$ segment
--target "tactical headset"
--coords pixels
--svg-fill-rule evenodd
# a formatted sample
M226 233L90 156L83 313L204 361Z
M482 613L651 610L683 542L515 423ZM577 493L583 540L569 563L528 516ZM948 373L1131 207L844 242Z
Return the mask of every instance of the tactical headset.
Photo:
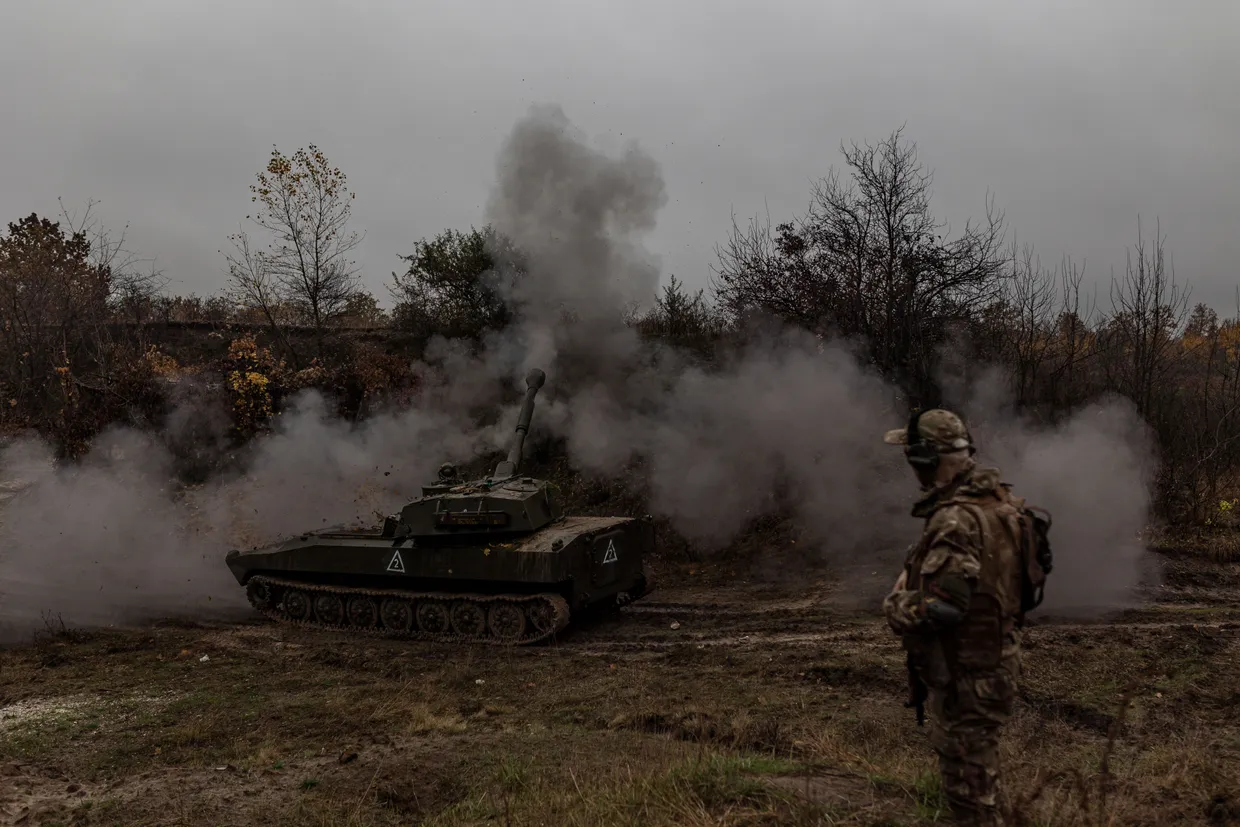
M941 454L935 446L922 438L918 427L921 414L921 409L914 409L911 414L906 432L906 442L905 453L907 461L912 465L926 468L933 471L937 469L941 461ZM972 439L969 438L969 451L973 451Z
M940 453L934 445L923 440L918 427L921 411L920 409L914 409L911 414L906 432L906 442L905 453L907 460L911 465L924 467L930 470L936 470L941 460Z

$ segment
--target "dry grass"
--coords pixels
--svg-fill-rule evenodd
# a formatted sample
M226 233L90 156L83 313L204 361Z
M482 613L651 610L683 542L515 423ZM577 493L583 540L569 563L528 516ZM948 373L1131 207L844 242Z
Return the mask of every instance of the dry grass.
M1181 555L1200 558L1215 563L1224 565L1240 563L1240 527L1233 525L1221 525L1213 528L1199 527L1159 531L1152 536L1150 545L1156 551L1175 556Z
M903 662L897 645L878 622L841 621L847 634L824 647L679 645L663 619L631 619L599 641L627 629L671 646L592 652L590 641L519 651L479 651L337 638L259 626L220 630L172 628L85 636L62 633L0 655L1 765L38 791L50 817L77 824L434 824L694 825L929 824L943 816L943 801L926 735L903 706ZM1002 741L1006 788L1024 824L1223 824L1240 814L1240 726L1231 718L1240 700L1240 662L1234 633L1183 624L1156 627L1033 628L1029 631L1022 702ZM82 785L86 798L65 796L69 784Z
M1201 550L1205 557L1214 562L1226 564L1235 563L1240 563L1240 532L1231 531L1219 534L1212 534L1205 538L1201 545Z

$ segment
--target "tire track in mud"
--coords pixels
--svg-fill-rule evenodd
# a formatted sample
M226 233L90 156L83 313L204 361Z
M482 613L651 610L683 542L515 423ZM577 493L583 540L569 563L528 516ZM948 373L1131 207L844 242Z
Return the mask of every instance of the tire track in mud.
M572 628L554 644L557 648L579 654L720 648L749 649L780 647L827 647L835 643L886 645L892 636L879 612L840 610L828 596L755 601L748 596L748 606L736 605L746 599L738 592L735 599L646 601L626 607L619 616ZM1229 635L1240 633L1240 611L1219 611L1219 606L1212 601L1202 604L1146 604L1092 616L1046 616L1030 618L1024 635L1033 641L1045 634L1106 635L1120 630L1147 633L1182 631ZM1192 617L1195 610L1209 613L1198 619Z
M750 649L776 647L823 646L833 643L887 643L892 637L886 628L859 629L854 623L847 628L798 633L780 633L757 631L720 635L709 635L642 637L625 640L573 639L557 641L554 645L558 649L584 655L629 651L634 652L694 648L719 648ZM1045 624L1027 631L1027 636L1039 629L1058 633L1109 634L1118 629L1147 632L1182 631L1231 635L1240 634L1240 621L1205 623L1164 622L1128 623Z
M665 600L649 596L614 613L576 618L554 640L525 650L588 656L628 653L731 649L745 651L780 648L885 647L894 639L874 601L859 605L852 593L842 605L831 589L815 589L811 594L761 594L739 586L700 590L678 587L664 592ZM1234 601L1222 602L1227 589L1193 596L1206 602L1149 601L1089 617L1034 614L1026 628L1026 638L1034 642L1045 635L1078 634L1091 637L1125 632L1152 634L1181 631L1228 637L1240 630L1240 612ZM258 618L189 624L200 628L215 627L225 634L257 632L258 628L279 636L290 628ZM347 630L321 632L335 640L352 638Z
M888 647L895 639L881 616L875 613L863 614L834 611L823 604L804 601L785 601L782 608L769 609L761 605L750 608L720 607L716 615L710 606L690 604L652 604L641 608L626 607L621 613L592 621L578 621L548 642L519 649L526 655L604 656L623 652L632 653L730 649L735 650L829 648L836 644L849 647ZM1123 618L1038 618L1026 627L1025 640L1035 646L1042 638L1069 635L1097 637L1126 633L1151 634L1181 632L1229 638L1240 633L1240 611L1195 621L1190 618L1150 618L1148 609L1141 617ZM236 623L190 624L198 629L215 628L224 640L235 635L268 637L283 640L288 632L313 647L325 639L374 642L349 635L348 631L305 631L256 618ZM474 649L470 645L416 642L416 646ZM407 641L381 641L378 645L406 646Z

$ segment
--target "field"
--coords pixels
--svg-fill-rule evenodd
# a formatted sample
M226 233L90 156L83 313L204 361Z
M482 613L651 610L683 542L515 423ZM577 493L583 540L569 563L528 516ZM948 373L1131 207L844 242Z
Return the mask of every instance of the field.
M795 588L771 585L751 572L663 563L660 590L634 606L571 631L554 644L521 649L453 648L291 630L257 620L232 625L152 624L148 628L86 632L50 624L34 642L0 651L0 818L5 824L126 825L797 825L928 824L945 817L926 735L906 708L902 653L868 600L889 580L885 571L847 578L848 601L831 572ZM1008 794L1028 824L1240 824L1240 650L1239 565L1160 555L1165 575L1142 609L1088 622L1042 618L1029 628L1022 701L1003 742Z

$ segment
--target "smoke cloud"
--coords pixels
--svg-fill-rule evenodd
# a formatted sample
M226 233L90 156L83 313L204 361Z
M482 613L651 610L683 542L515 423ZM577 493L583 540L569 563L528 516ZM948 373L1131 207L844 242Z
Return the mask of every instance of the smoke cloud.
M906 504L908 477L902 486L889 485L899 465L875 428L895 410L893 393L873 376L865 373L847 350L802 333L791 331L755 342L709 373L695 368L686 369L663 387L650 380L639 387L648 393L624 393L596 382L577 394L565 430L571 456L581 468L603 474L635 453L647 458L652 512L668 518L684 536L709 549L726 545L752 519L786 507L793 508L809 539L828 552L872 551L909 531L908 521L896 519Z
M203 531L192 512L175 504L169 487L170 455L146 435L130 430L114 430L100 436L87 456L77 465L55 467L49 449L34 440L22 439L9 446L0 457L6 480L20 490L5 506L1 519L0 595L3 625L0 634L7 639L40 626L42 613L59 614L67 624L104 625L125 621L126 610L184 612L194 615L224 613L237 596L227 586L209 531Z
M1150 519L1151 489L1156 462L1154 436L1128 400L1118 397L1100 399L1055 428L1042 428L1029 423L1015 412L999 376L987 370L965 390L958 404L979 444L979 462L999 467L1018 495L1052 514L1051 540L1056 562L1041 609L1063 615L1085 615L1132 604L1144 576L1148 576L1146 549L1141 539Z
M562 306L567 306L585 322L615 324L616 310L629 304L648 302L658 285L659 264L639 243L641 236L654 230L658 211L668 202L665 187L657 162L632 142L620 158L612 158L588 146L559 107L535 107L513 130L501 150L497 165L498 181L488 204L488 220L536 264L533 277L514 286L512 297L521 307L524 318L542 328L554 323Z
M238 473L186 489L172 485L173 457L159 439L126 428L107 432L79 464L56 466L38 441L20 440L0 453L0 480L23 480L23 492L0 509L0 633L24 633L49 609L78 624L124 623L156 615L231 616L249 612L222 559L227 549L265 543L291 533L357 521L371 522L413 496L442 461L465 461L505 445L517 411L507 406L499 421L481 425L477 413L500 406L532 366L549 374L533 429L562 439L577 469L605 477L629 472L631 460L640 458L651 510L704 550L722 549L762 515L791 512L802 530L804 553L840 560L871 559L895 576L902 549L920 530L907 511L918 492L899 451L881 443L882 432L905 419L895 391L868 370L846 345L787 329L756 336L706 371L672 348L644 345L622 318L630 309L649 305L659 284L659 263L641 244L668 198L658 164L634 143L615 158L589 146L557 107L541 107L519 120L501 150L487 219L525 255L522 277L501 261L494 275L517 312L515 323L473 352L456 342L435 341L417 366L422 391L414 407L353 424L333 420L321 396L305 393L280 417L273 434L253 444ZM1053 511L1057 567L1046 605L1078 610L1115 605L1133 584L1148 504L1149 440L1131 410L1107 400L1051 431L1035 430L1004 411L991 381L970 385L961 406L982 443L1020 493ZM173 439L184 439L188 422L216 443L219 435L189 396L169 421Z
M611 376L631 362L638 348L636 334L622 322L624 310L649 305L659 284L659 262L640 244L643 236L655 229L658 212L668 200L659 164L633 142L615 159L589 146L558 106L536 106L517 123L499 152L496 184L487 205L487 219L500 236L510 240L528 264L524 277L505 281L505 297L516 310L520 323L491 343L486 361L506 361L521 353L520 374L535 366L571 383L580 374ZM560 357L571 353L568 363Z
M56 466L47 445L23 437L0 452L0 470L16 492L0 514L0 639L12 639L40 626L47 614L58 614L66 623L93 626L132 623L158 615L203 618L237 617L249 611L243 595L222 561L227 549L263 544L305 530L374 521L400 504L447 459L459 460L497 445L493 428L463 429L444 411L418 409L375 417L355 427L331 417L321 396L312 392L299 397L279 419L273 433L255 445L240 474L183 490L173 485L173 455L153 436L130 429L113 429L101 435L81 462ZM188 415L175 410L169 420L177 422Z

